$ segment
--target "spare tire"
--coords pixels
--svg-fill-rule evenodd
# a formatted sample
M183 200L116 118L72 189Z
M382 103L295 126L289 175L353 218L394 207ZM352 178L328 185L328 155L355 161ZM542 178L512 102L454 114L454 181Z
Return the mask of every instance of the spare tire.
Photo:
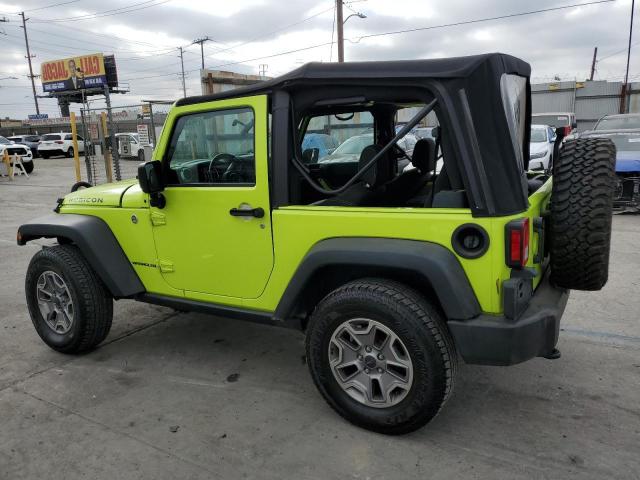
M615 145L609 139L599 138L585 138L566 142L553 166L553 181L550 207L549 230L551 279L559 287L578 290L600 290L607 281L608 273L615 174L615 162L616 152Z

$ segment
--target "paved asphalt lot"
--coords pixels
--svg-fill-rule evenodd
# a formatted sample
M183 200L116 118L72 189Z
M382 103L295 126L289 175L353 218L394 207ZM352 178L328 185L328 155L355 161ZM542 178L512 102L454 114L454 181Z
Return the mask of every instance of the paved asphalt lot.
M572 293L559 343L563 358L553 361L538 359L510 368L462 366L454 395L441 414L428 427L405 437L386 437L353 427L331 411L314 388L303 361L303 337L297 332L170 310L129 301L117 301L112 331L104 344L94 352L78 357L61 355L47 348L37 337L27 313L23 289L25 268L40 245L15 246L15 233L19 223L49 212L73 182L72 161L65 159L38 160L31 178L0 179L0 270L3 279L0 294L0 479L154 479L270 478L439 479L476 478L533 479L553 478L640 479L640 217L622 216L615 217L610 282L601 293ZM135 172L135 162L128 162L124 171ZM239 374L236 382L227 381L230 374Z

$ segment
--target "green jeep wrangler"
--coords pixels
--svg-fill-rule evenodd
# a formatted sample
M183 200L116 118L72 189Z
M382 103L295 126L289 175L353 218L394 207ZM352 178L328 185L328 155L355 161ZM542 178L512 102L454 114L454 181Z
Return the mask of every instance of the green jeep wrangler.
M520 59L499 53L460 58L335 64L310 63L279 78L227 92L178 100L169 114L152 160L139 166L138 179L78 190L59 200L55 213L20 226L16 240L21 245L38 238L56 238L58 245L44 248L32 258L26 277L26 300L35 329L45 343L59 352L76 353L92 349L107 337L112 320L113 299L127 299L298 329L306 334L306 359L315 384L330 406L346 419L362 427L387 434L409 433L435 417L452 392L459 358L470 364L511 365L536 357L557 358L559 323L571 289L599 290L607 280L611 225L615 148L610 141L596 138L565 143L551 172L528 172L531 115L530 66ZM429 134L417 141L410 132L419 125L433 126Z

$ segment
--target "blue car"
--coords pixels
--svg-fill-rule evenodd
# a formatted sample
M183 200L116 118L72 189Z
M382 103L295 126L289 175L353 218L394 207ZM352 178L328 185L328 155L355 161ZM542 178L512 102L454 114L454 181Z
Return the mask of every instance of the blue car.
M616 175L617 179L616 188L616 192L614 198L614 209L618 211L633 212L640 212L640 129L627 129L629 130L607 131L593 131L584 133L581 137L599 137L608 138L612 140L616 146L617 153L616 158Z
M338 145L338 141L330 135L317 133L308 133L303 137L302 148L302 153L306 150L313 151L313 160L316 161L332 153ZM317 149L317 155L314 150Z

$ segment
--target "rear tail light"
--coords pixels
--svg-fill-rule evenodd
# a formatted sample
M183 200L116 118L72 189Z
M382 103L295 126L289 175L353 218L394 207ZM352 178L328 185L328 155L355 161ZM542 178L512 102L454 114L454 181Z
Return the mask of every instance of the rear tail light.
M61 140L56 140L55 143L58 144L62 144L65 143Z
M506 263L509 267L519 269L524 268L528 261L529 257L530 229L530 225L529 218L522 218L510 221L506 226L505 231L506 236L505 240L506 246Z

